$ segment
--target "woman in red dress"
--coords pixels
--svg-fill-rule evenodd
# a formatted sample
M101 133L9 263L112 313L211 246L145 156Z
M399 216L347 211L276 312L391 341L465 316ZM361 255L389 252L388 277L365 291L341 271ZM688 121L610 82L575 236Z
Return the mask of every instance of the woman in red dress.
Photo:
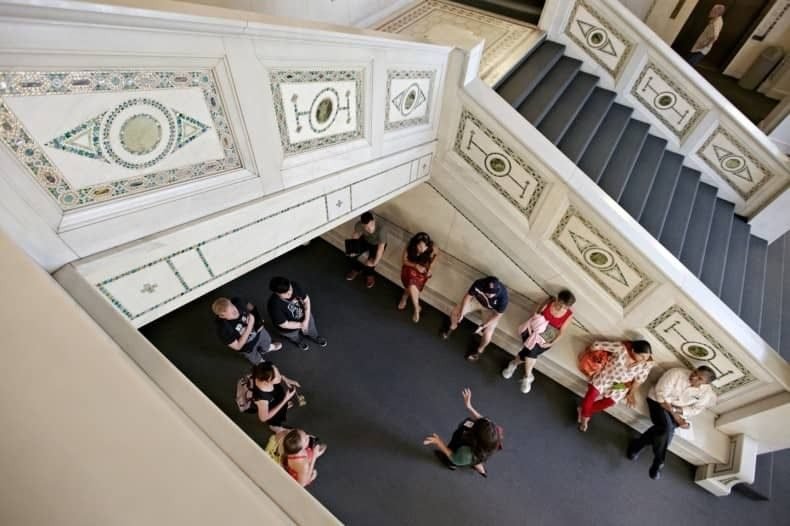
M419 321L421 308L419 302L419 296L431 274L430 270L438 255L438 250L428 234L424 232L419 232L411 238L403 252L402 263L401 280L405 290L398 305L399 310L404 310L410 297L414 309L414 313L412 318L415 323Z

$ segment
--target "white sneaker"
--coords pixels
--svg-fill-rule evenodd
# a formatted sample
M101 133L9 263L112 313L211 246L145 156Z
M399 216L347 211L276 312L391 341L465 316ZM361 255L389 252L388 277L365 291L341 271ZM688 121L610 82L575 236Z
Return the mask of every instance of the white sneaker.
M531 390L531 386L535 379L533 375L529 375L531 376L522 378L520 385L520 389L523 394L528 394Z
M503 369L501 373L503 378L510 379L513 375L519 364L516 360L511 360L505 369Z

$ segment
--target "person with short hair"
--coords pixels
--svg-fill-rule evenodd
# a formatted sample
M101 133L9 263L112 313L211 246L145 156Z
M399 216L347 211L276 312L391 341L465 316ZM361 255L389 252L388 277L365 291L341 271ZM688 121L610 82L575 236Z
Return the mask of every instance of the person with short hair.
M419 232L410 239L403 252L402 261L401 280L404 287L404 291L398 306L399 311L405 309L408 300L411 299L414 310L412 319L415 323L419 322L421 309L419 302L419 296L431 274L431 269L438 255L438 250L434 246L434 242L426 232Z
M468 313L480 310L484 311L483 322L474 333L482 336L476 352L471 354L466 358L470 361L477 361L491 340L497 325L508 305L509 299L507 288L495 276L488 276L477 280L472 284L460 302L452 310L449 317L449 327L442 332L442 338L447 339Z
M481 415L471 404L472 394L470 388L465 388L462 393L464 404L471 416L467 418L461 423L453 434L450 441L447 445L435 432L424 439L424 445L434 445L437 449L436 454L448 468L454 470L460 466L470 466L483 476L487 476L485 465L486 460L496 451L502 448L502 437L501 428L488 418Z
M707 366L701 366L692 371L682 367L670 369L663 374L649 392L647 400L652 426L629 444L626 455L631 460L636 460L644 447L651 444L654 458L649 470L650 478L656 480L660 478L667 451L677 427L685 429L691 427L688 419L715 405L717 398L711 384L716 378L715 372Z
M595 342L590 346L589 350L602 350L609 353L609 358L605 366L589 382L587 392L578 409L578 418L579 430L583 432L587 431L590 418L594 413L602 411L625 399L629 407L635 407L636 403L635 395L640 385L645 382L655 362L652 357L652 350L649 342L642 340L613 342L600 341Z
M709 22L691 48L690 53L686 56L686 60L690 65L695 66L703 60L711 50L714 44L718 39L724 25L723 16L726 11L726 6L722 4L716 4L711 9L709 13Z
M252 366L252 400L257 414L261 422L267 423L271 430L275 433L286 429L285 424L288 410L292 405L291 399L297 394L296 388L301 387L298 382L282 375L276 366L270 362L264 361Z
M318 443L317 438L300 429L291 429L282 432L282 464L284 468L301 486L306 487L316 479L318 474L315 465L317 459L325 453L327 449L326 445Z
M502 370L502 376L506 379L510 379L519 365L523 362L525 371L520 386L521 392L525 394L529 393L534 379L533 370L539 356L551 348L571 320L573 313L570 307L575 303L575 297L569 290L565 289L558 293L557 298L551 297L539 306L532 317L519 326L518 330L523 342L522 348L514 359L510 361L506 368Z
M223 344L238 352L254 365L262 361L265 353L276 351L282 348L282 344L278 342L273 342L271 337L263 326L263 320L253 304L235 297L230 299L219 297L212 304L212 312L216 315L215 322L217 333Z
M380 262L387 244L387 233L385 228L377 221L371 211L362 214L359 221L355 224L352 239L361 240L361 249L357 252L349 255L352 267L346 276L347 281L353 281L361 272L365 278L366 288L372 288L375 284L375 267ZM363 254L368 254L364 263L360 262L357 257Z
M312 340L321 347L327 347L327 340L319 335L312 311L312 304L309 296L299 284L284 277L277 276L270 279L270 289L272 293L268 301L267 308L272 321L278 328L281 335L296 344L300 349L305 351L309 350L309 345L304 340L303 335Z

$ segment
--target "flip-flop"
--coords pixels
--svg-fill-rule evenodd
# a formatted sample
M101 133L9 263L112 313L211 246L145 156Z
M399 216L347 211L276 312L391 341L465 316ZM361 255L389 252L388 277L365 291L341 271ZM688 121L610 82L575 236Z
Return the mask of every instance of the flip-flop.
M468 361L475 362L479 360L480 356L481 353L477 352L473 353L475 354L470 354L467 358Z

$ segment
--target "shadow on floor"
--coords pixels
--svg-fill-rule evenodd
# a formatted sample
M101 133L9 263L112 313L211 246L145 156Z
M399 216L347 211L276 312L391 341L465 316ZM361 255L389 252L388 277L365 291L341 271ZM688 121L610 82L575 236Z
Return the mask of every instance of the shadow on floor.
M695 69L715 88L737 108L749 118L753 123L757 125L772 111L779 101L769 98L755 90L748 90L738 85L738 79L724 75L717 70L708 68L702 64Z
M779 526L790 526L790 510L782 497L790 494L790 453L777 455L773 502L754 502L738 495L717 499L692 483L693 467L671 454L662 481L648 479L649 453L633 464L623 456L631 429L607 415L596 415L587 434L575 431L575 395L539 374L528 397L519 393L517 378L505 382L498 373L509 358L505 352L492 346L476 365L463 359L473 326L465 323L446 343L437 336L444 317L432 308L425 308L419 325L412 324L409 313L394 309L402 290L381 278L375 288L367 291L361 281L345 282L345 257L320 239L296 249L141 329L143 334L258 444L265 444L269 431L254 415L238 414L233 397L236 380L249 368L244 360L219 344L214 333L210 305L217 296L248 295L259 305L266 304L268 280L275 274L287 275L301 283L311 296L319 329L329 340L328 349L303 352L288 344L271 358L285 373L301 382L309 404L289 413L291 423L319 436L330 448L318 463L319 477L309 490L343 522L354 525L583 525L634 526L762 523ZM447 438L465 414L460 390L471 387L476 408L505 427L505 448L488 462L489 478L485 479L468 470L448 471L420 441L433 431Z

